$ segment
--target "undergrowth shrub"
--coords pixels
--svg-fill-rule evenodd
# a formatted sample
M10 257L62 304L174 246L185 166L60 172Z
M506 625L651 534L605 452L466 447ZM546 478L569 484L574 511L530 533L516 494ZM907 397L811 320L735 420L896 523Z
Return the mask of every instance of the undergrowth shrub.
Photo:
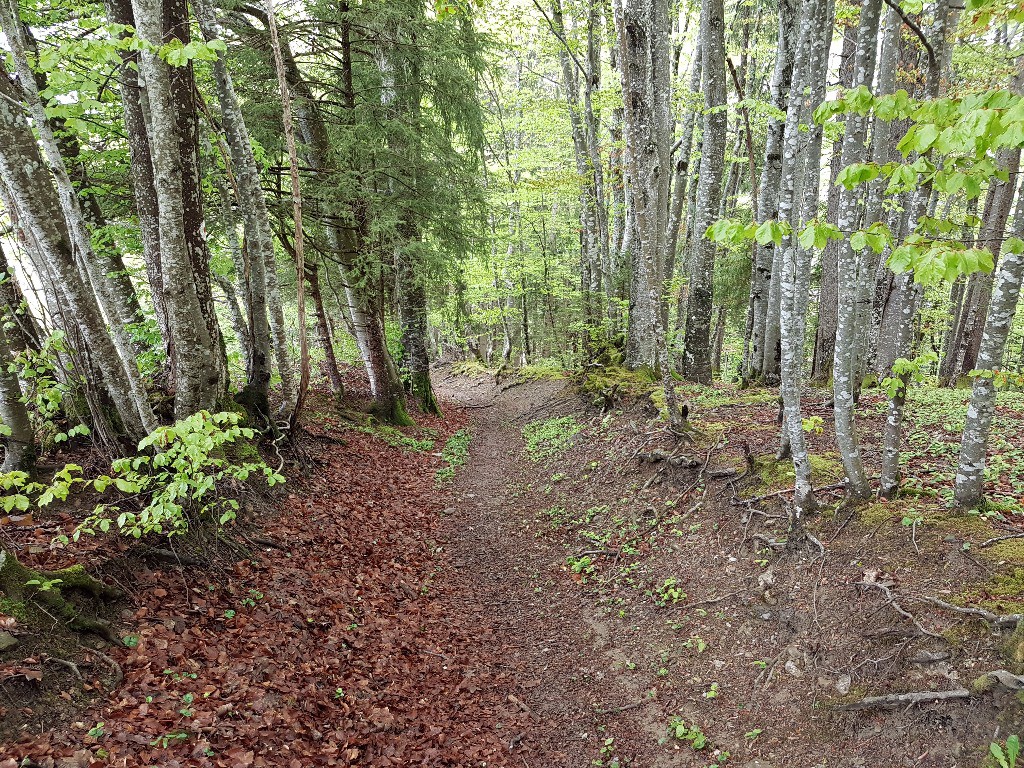
M235 519L239 506L234 496L251 477L259 477L270 487L284 482L284 478L265 463L245 444L256 436L252 429L240 426L241 414L230 412L213 413L201 411L171 425L158 428L138 444L139 454L113 461L111 475L103 475L90 481L74 479L69 472L65 484L52 497L65 497L70 487L77 482L89 484L101 494L112 487L125 496L115 503L101 503L76 529L72 537L76 540L84 533L106 532L113 526L123 534L137 538L152 532L169 536L184 533L192 521L213 522L221 526ZM145 499L144 506L138 511L123 508L124 503L135 498ZM45 492L40 499L41 505L48 500ZM243 455L256 457L241 461Z

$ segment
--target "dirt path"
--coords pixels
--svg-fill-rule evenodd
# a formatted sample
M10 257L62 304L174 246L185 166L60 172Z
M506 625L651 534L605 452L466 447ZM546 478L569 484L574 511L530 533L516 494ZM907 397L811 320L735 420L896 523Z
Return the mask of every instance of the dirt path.
M508 700L524 714L506 734L514 759L511 764L540 768L589 766L596 759L613 766L624 745L637 766L700 765L694 760L669 760L662 750L650 750L666 733L667 717L637 676L619 674L632 663L614 639L614 628L565 574L565 552L538 538L538 526L528 502L544 479L523 457L521 428L527 420L556 413L559 403L576 402L561 382L540 383L501 392L482 379L474 384L460 379L446 381L440 390L447 401L469 408L473 435L469 465L459 473L453 491L455 502L445 525L452 571L446 576L463 587L452 595L451 613L481 612L495 633L510 645L510 655L501 661L516 671Z
M697 404L700 444L681 447L703 461L671 466L637 461L638 451L672 447L649 405L639 402L603 417L562 381L496 388L490 378L437 377L446 419L422 418L418 429L353 428L326 396L310 405L306 471L294 468L268 514L240 535L248 550L222 553L209 568L181 565L115 566L116 557L85 562L90 571L122 583L131 595L120 617L124 645L78 653L80 680L48 650L8 650L0 663L0 768L35 765L45 768L407 766L466 768L651 768L717 766L748 768L904 766L922 768L980 765L990 741L1024 729L1020 709L1009 692L888 712L846 712L839 705L875 693L953 689L1007 663L987 627L910 602L913 621L863 582L880 578L901 596L954 596L995 573L964 544L992 534L933 522L916 530L901 522L905 503L870 506L851 515L827 507L810 525L826 550L787 555L769 546L786 535L784 511L775 492L751 502L761 483L788 484L770 455L776 437L772 396ZM528 422L572 415L582 432L552 460L534 463L524 455L522 429ZM469 461L449 483L437 477L446 439L467 425L472 433ZM722 478L744 465L744 453L763 463L741 483ZM832 447L811 435L822 472ZM108 656L119 664L123 680L104 672ZM570 568L568 559L586 557L585 568Z

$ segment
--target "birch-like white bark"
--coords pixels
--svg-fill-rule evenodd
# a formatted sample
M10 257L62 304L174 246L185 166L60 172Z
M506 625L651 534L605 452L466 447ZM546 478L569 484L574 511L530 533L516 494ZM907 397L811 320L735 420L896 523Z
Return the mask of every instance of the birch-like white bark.
M860 452L854 424L854 369L856 349L856 301L860 293L856 282L858 276L857 258L847 237L839 243L837 258L838 300L837 324L833 368L834 414L837 443L848 482L848 493L856 499L869 496L870 488ZM864 86L870 88L874 79L878 32L882 0L865 0L861 6L854 68L853 87ZM845 167L866 159L866 117L853 114L847 116L843 142L841 166ZM844 233L856 230L860 221L859 191L840 189L838 212L838 227Z

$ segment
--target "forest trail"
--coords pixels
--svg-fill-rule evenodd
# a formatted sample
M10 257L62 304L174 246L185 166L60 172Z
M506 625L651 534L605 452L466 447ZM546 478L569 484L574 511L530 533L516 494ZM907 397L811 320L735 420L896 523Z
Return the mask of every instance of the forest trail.
M509 645L510 655L500 663L516 669L515 688L506 699L528 716L521 732L505 729L514 764L548 768L588 766L596 758L614 759L615 741L605 724L614 719L618 730L633 734L635 743L655 745L666 733L667 718L634 677L614 673L631 662L614 640L615 629L564 574L565 552L538 538L538 525L528 499L541 481L537 468L524 459L521 429L528 420L554 414L560 404L571 409L577 399L565 382L538 382L511 389L493 386L489 380L447 379L439 388L446 401L469 409L473 436L468 465L458 474L453 491L453 506L445 520L451 581L464 585L451 606L452 615L481 611L502 643ZM634 765L654 767L681 764L653 751L632 755Z
M953 689L1005 664L991 631L921 604L925 595L987 594L1001 586L996 568L1009 553L967 548L994 534L989 523L935 517L909 528L906 502L870 505L852 514L830 507L808 524L826 551L772 552L786 528L778 488L791 481L770 454L775 438L775 394L709 390L693 401L698 443L672 446L650 402L639 400L602 414L567 380L494 383L494 376L455 376L438 371L444 418L420 416L418 426L404 431L352 422L325 394L311 402L302 462L263 514L230 531L234 544L209 563L153 563L124 547L106 558L103 540L95 540L86 568L130 593L117 622L123 645L66 648L83 680L58 660L61 648L35 646L25 635L0 670L0 768L34 764L46 768L307 768L313 766L448 766L454 768L659 768L893 765L926 768L979 765L996 724L1006 734L1024 726L1008 692L887 712L844 712L842 705L867 695ZM574 425L558 451L538 460L524 432L537 425ZM836 472L828 434L810 435L820 482ZM442 475L447 447L464 428L471 434L467 463ZM654 448L689 452L697 460L673 465L637 459ZM865 584L878 579L909 611ZM736 476L747 452L756 458L756 471ZM124 679L112 680L108 658L118 663Z

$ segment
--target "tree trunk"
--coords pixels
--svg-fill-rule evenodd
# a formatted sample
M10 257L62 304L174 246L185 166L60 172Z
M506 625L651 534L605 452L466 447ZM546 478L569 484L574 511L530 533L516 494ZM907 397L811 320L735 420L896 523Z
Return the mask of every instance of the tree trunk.
M161 270L170 334L174 351L175 417L184 418L202 409L213 409L224 391L223 348L213 312L208 263L201 263L206 253L202 235L201 194L194 148L195 134L180 135L180 131L192 129L187 118L192 98L191 71L189 67L187 91L181 81L182 72L173 77L170 68L155 52L164 42L166 15L158 0L133 0L137 34L154 48L140 53L140 63L149 105L149 135L158 203ZM172 87L172 80L177 80L177 88Z
M804 435L801 402L801 388L806 328L806 311L809 297L812 250L799 244L797 234L802 225L817 217L822 136L822 126L807 118L824 97L833 9L832 3L819 0L805 0L800 15L799 32L783 142L783 182L779 194L778 220L793 223L793 232L784 236L777 251L781 254L780 285L781 394L783 403L783 453L788 452L794 464L795 478L794 502L790 514L791 535L801 533L806 514L815 508L811 478L810 458ZM808 177L802 185L803 200L796 199L797 178L802 172ZM810 123L809 135L801 136L800 126L805 121ZM799 157L803 143L803 158Z
M626 347L626 366L632 369L657 369L659 340L657 329L660 324L661 272L666 244L671 169L669 153L671 123L670 102L670 54L668 0L615 0L615 14L624 105L626 152L632 210L636 241L633 251Z
M903 433L903 417L910 379L909 373L904 371L898 374L899 386L889 401L883 435L882 463L879 492L882 497L891 498L898 490L901 477L900 455ZM913 323L919 291L914 284L912 271L898 275L896 331L893 335L895 355L899 357L909 357ZM926 76L923 98L934 101L939 95L941 83L938 61L943 60L950 15L949 0L939 0L935 9L935 21L931 34L934 54ZM931 181L927 181L911 194L911 201L906 207L906 230L914 229L923 216L934 214L931 205L933 198Z
M174 356L164 293L160 253L159 216L152 159L142 101L142 92L139 77L139 52L134 50L119 50L123 65L120 71L120 93L123 110L125 131L130 155L130 171L129 176L134 204L139 221L143 260L145 265L154 313L172 369ZM112 22L134 28L135 20L130 0L108 0L107 8Z
M751 283L751 339L749 357L745 364L745 379L761 379L765 354L765 336L768 312L769 290L775 249L771 245L763 246L757 245L753 259ZM784 121L771 116L768 123L764 159L759 186L760 191L755 220L758 224L777 218L778 213L778 193L781 182ZM792 76L796 34L794 0L779 0L778 9L779 16L776 59L770 87L771 105L781 112L786 109Z
M687 305L684 351L684 376L691 381L710 383L712 375L710 333L713 292L713 278L716 244L705 236L706 229L715 221L721 200L727 127L725 70L724 7L722 0L704 0L701 21L701 29L705 112L702 147L692 245L691 276Z
M996 385L992 374L1002 366L1004 348L1014 319L1024 277L1024 254L1011 251L1003 255L996 275L987 317L975 367L982 373L974 378L971 398L961 442L959 465L955 481L955 500L961 509L973 509L982 502L988 438L995 413ZM1014 219L1013 237L1024 238L1024 193L1018 196Z
M856 346L856 301L859 296L857 258L847 237L840 241L837 256L838 298L837 323L833 369L834 413L837 442L848 481L848 493L855 498L866 498L871 491L861 457L854 425L855 358ZM869 88L873 84L881 0L865 0L861 7L861 14L858 30L853 83L854 87L864 86ZM866 160L866 117L851 113L847 117L844 135L841 166L845 167ZM838 208L838 227L842 232L857 230L860 220L859 196L857 190L840 189Z
M331 331L328 322L321 289L318 264L306 262L306 275L309 291L309 296L314 308L315 325L318 341L324 356L324 368L333 396L340 401L344 396L344 385L340 374Z
M278 292L274 246L269 217L249 133L243 117L224 53L218 53L212 65L221 112L223 127L229 149L237 187L237 193L245 236L246 274L238 276L244 283L251 352L247 367L247 383L243 397L267 418L269 414L268 389L271 376L271 334L267 308L267 294ZM287 346L275 348L281 382L283 408L289 414L295 396L293 371ZM213 10L207 0L192 0L192 5L203 35L207 41L218 38L219 31ZM271 282L267 278L268 268L274 278ZM278 295L271 303L281 303Z
M35 467L36 447L32 428L20 383L16 374L9 370L13 357L2 322L0 325L0 422L10 430L4 439L5 452L2 471L6 473L16 471L32 474Z

